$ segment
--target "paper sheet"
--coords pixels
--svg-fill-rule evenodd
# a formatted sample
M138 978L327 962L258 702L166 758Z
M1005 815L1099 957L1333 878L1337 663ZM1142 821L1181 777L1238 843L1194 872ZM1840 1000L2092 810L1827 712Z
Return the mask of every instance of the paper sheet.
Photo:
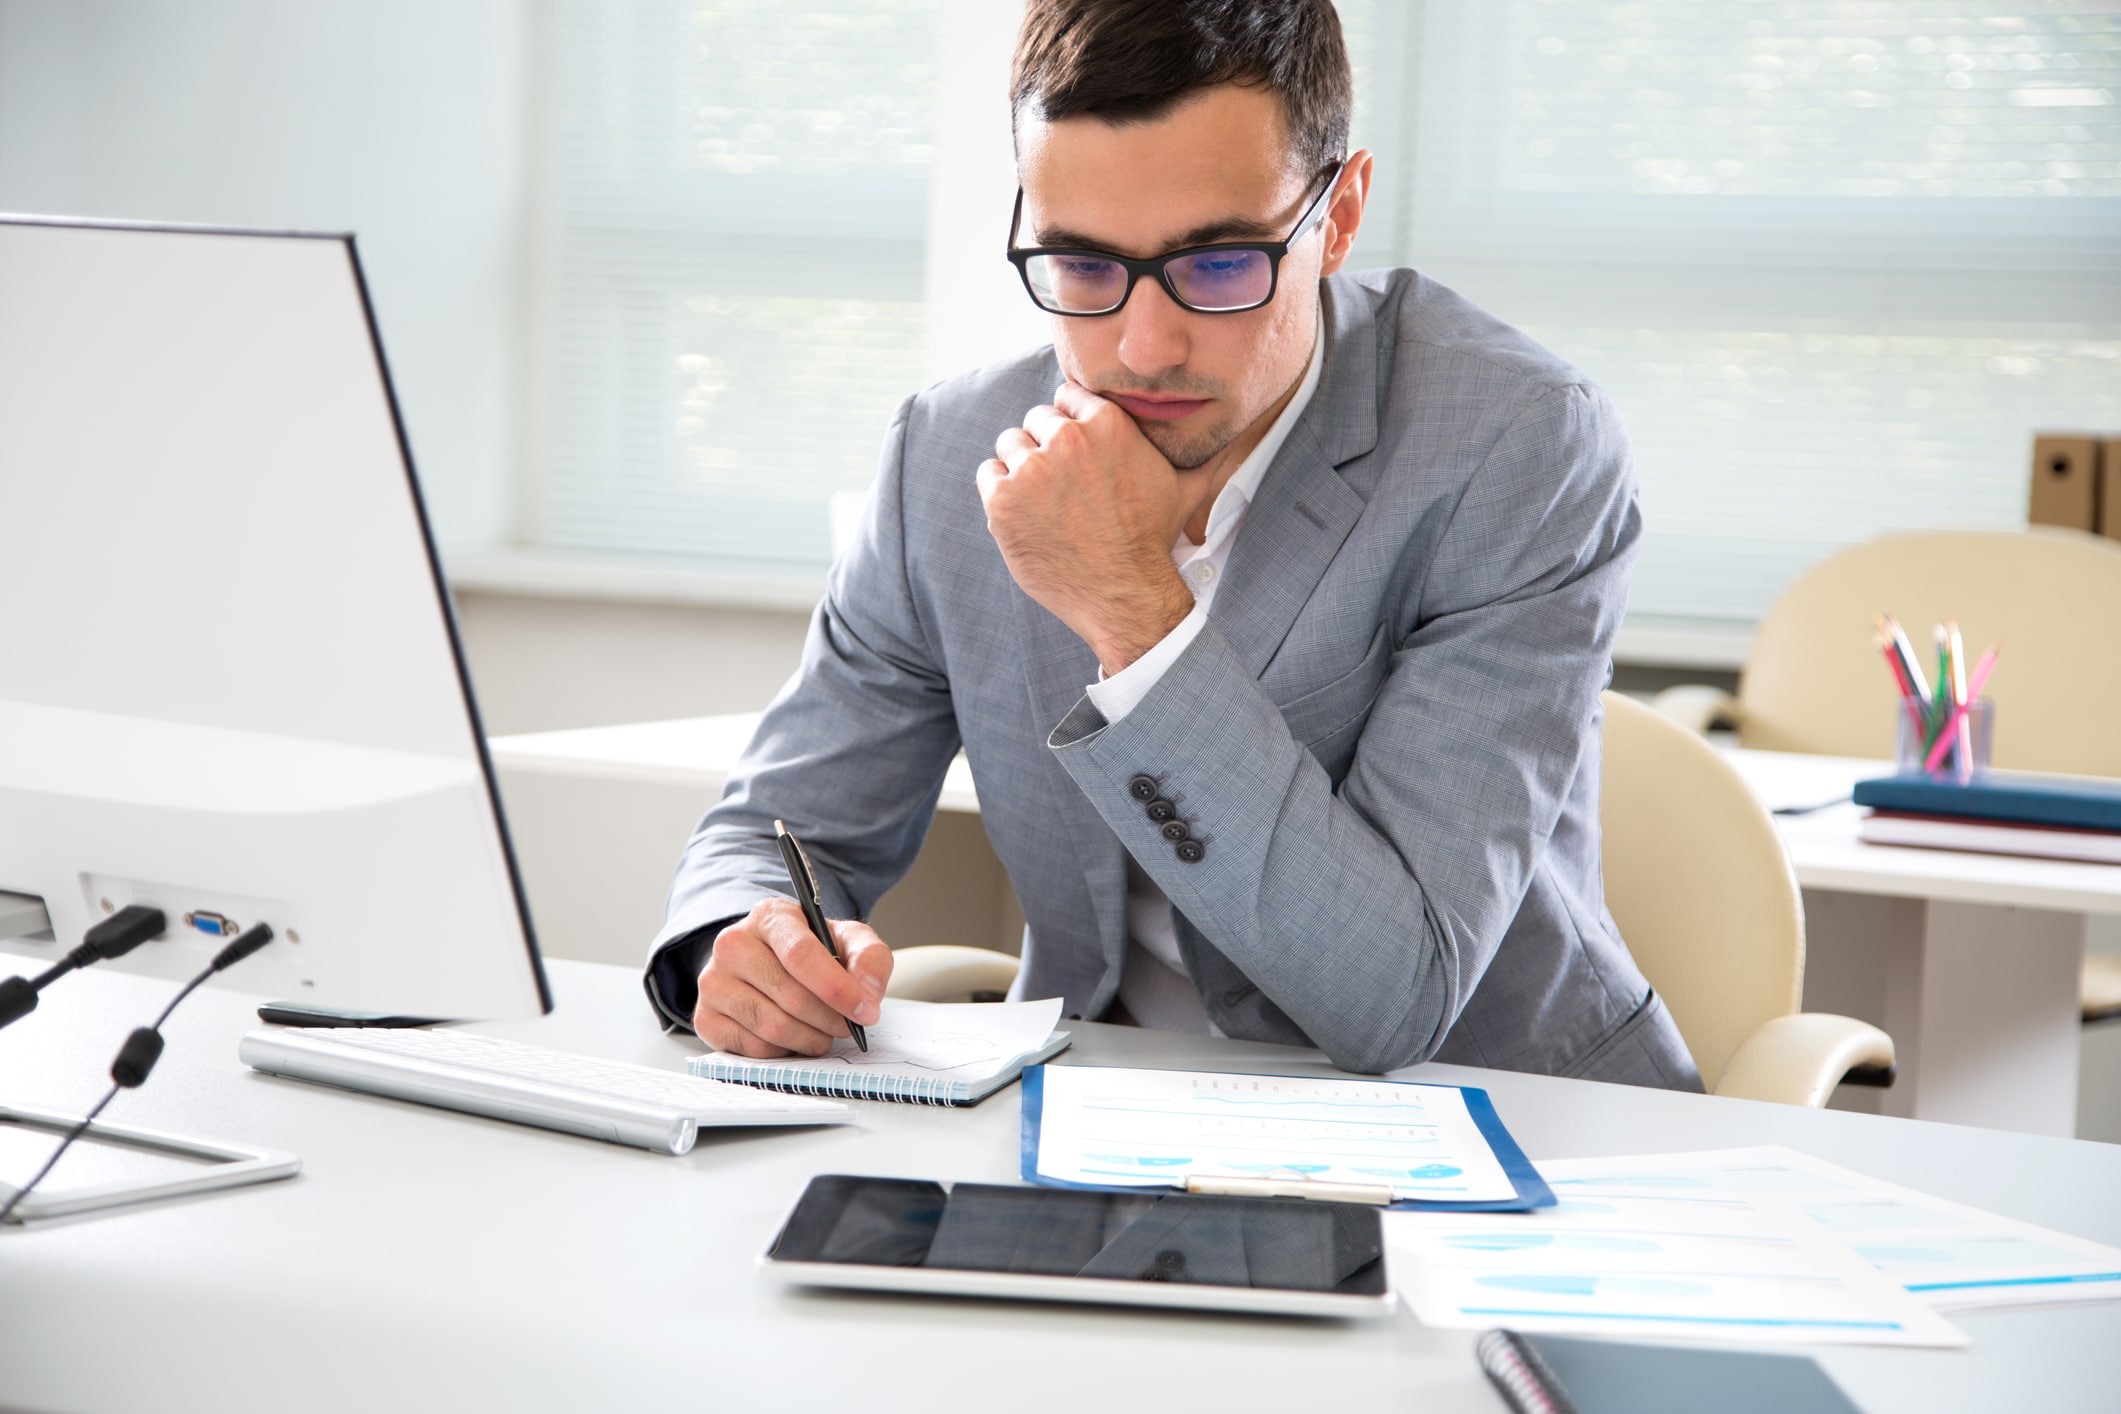
M880 1021L866 1029L867 1053L857 1048L851 1039L838 1040L823 1060L840 1062L853 1069L883 1069L944 1076L985 1074L1044 1045L1059 1018L1062 1000L1053 998L1030 1002L985 1004L978 1007L888 999L882 1003Z
M1290 1177L1391 1188L1398 1197L1457 1202L1508 1201L1518 1192L1455 1087L1349 1080L1051 1065L1044 1072L1037 1172L1046 1179L1100 1186L1183 1186L1191 1176Z
M1553 1161L1539 1165L1559 1196L1609 1201L1632 1194L1660 1194L1677 1203L1753 1209L1784 1205L1926 1303L1948 1309L2121 1298L2121 1250L1893 1185L1780 1146L1619 1159Z
M1569 1164L1541 1164L1560 1200L1557 1207L1524 1214L1390 1213L1385 1231L1403 1292L1425 1325L1454 1328L1509 1328L1643 1339L1675 1337L1754 1343L1858 1343L1927 1346L1963 1346L1965 1335L1792 1209L1685 1191L1677 1196L1655 1185L1646 1166L1615 1193L1554 1180Z
M879 1022L865 1029L869 1050L861 1051L850 1038L837 1039L824 1057L752 1062L741 1056L719 1055L712 1059L726 1073L753 1068L781 1073L793 1066L809 1071L896 1076L919 1081L975 1081L995 1074L1014 1060L1045 1045L1060 1015L1061 999L973 1005L929 1003L887 998L882 1002Z

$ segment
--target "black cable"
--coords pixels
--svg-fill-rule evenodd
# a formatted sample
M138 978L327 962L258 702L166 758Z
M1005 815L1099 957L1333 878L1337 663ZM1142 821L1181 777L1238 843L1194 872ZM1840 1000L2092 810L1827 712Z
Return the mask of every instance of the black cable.
M87 930L81 945L34 979L15 976L0 980L0 1028L9 1024L36 1009L41 991L61 977L99 961L120 958L148 940L162 936L166 930L166 917L160 909L138 904L128 906Z
M133 1030L111 1065L112 1086L84 1118L65 1135L42 1167L0 1207L0 1224L4 1224L16 1208L48 1174L121 1089L136 1088L145 1083L165 1046L159 1030L183 1001L212 976L257 952L275 937L269 925L260 922L218 952L207 968L191 979L165 1007L152 1025Z
M99 1101L64 1137L39 1170L0 1209L0 1224L4 1224L15 1208L48 1174L72 1144L88 1129L95 1119L123 1087L114 1083Z

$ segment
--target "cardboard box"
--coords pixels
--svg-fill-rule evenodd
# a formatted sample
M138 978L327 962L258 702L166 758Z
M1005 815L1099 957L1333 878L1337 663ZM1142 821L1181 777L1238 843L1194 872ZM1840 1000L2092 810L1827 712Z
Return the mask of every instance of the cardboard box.
M2034 440L2028 520L2033 525L2051 525L2090 531L2099 529L2100 439L2090 434L2037 434Z
M2103 439L2100 445L2100 489L2097 496L2100 534L2121 541L2121 435Z

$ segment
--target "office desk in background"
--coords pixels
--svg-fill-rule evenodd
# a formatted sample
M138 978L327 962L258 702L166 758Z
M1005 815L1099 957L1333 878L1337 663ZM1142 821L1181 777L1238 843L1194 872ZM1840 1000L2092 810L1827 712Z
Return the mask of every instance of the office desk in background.
M1902 1077L1890 1090L1872 1092L1882 1113L2059 1135L2074 1133L2082 1052L2079 995L2088 917L2121 914L2121 866L1865 844L1857 836L1862 809L1845 802L1803 814L1776 817L1804 896L1807 928L1806 1009L1856 1014L1894 1036ZM1857 781L1893 772L1891 762L1733 749L1725 754L1771 808L1845 799Z
M541 946L556 956L609 963L641 963L663 919L663 905L680 852L704 811L719 798L729 773L757 726L758 713L494 737L489 745ZM1023 923L1013 892L983 833L968 765L960 755L949 769L933 826L914 870L883 901L872 920L885 937L900 943L946 943L1019 952Z
M448 1410L842 1409L851 1411L1242 1410L1327 1407L1350 1414L1502 1410L1473 1361L1473 1333L1426 1329L1405 1312L1374 1324L773 1290L754 1265L807 1179L823 1171L1003 1182L1016 1178L1019 1090L962 1111L860 1101L856 1126L793 1132L714 1133L680 1159L251 1073L234 1056L257 999L209 987L171 1020L168 1051L149 1085L113 1105L113 1121L279 1147L303 1157L302 1175L284 1182L0 1236L0 1406L77 1411ZM1583 1156L1781 1143L1885 1179L2109 1243L2121 1243L2121 1147L1454 1067L1424 1066L1402 1078L1482 1085L1533 1157ZM1817 1357L1868 1414L2008 1409L2108 1411L2121 1384L2121 1302L1955 1315L1974 1343L1960 1352L1822 1346ZM117 1042L168 998L169 984L91 972L54 987L37 1013L0 1034L0 1098L59 1107L92 1102ZM693 1044L655 1029L633 969L553 962L554 1015L483 1029L550 1046L675 1068ZM1316 1052L1077 1023L1073 1061L1326 1074Z
M1809 937L1805 1007L1859 1016L1895 1036L1901 1079L1888 1091L1844 1092L1836 1104L1875 1105L1885 1114L2069 1136L2076 1124L2080 1047L2077 996L2087 914L2121 914L2121 867L1865 845L1855 837L1861 811L1844 806L1777 819L1805 897ZM716 796L759 719L755 713L494 738L492 748L540 934L557 955L636 962L661 921L661 905L677 854L697 817ZM985 843L969 769L960 757L947 778L934 830L914 873L878 908L877 927L895 943L955 942L1017 951L1022 925L1005 875ZM1770 805L1811 803L1847 795L1855 780L1891 771L1888 763L1734 749L1728 757Z

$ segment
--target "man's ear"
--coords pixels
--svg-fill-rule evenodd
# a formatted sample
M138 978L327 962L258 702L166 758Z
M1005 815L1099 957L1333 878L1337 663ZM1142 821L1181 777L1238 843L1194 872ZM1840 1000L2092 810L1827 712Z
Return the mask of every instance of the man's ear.
M1325 245L1320 275L1333 274L1344 264L1362 221L1374 165L1373 156L1366 150L1361 150L1350 157L1340 175L1337 190L1332 197L1323 226L1325 233Z

